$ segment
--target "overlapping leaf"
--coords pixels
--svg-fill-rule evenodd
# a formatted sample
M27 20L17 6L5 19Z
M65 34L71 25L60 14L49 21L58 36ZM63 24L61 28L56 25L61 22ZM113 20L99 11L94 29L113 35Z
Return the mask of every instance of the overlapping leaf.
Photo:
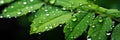
M70 12L62 11L59 9L55 7L50 6L46 6L44 7L38 10L40 11L36 12L40 14L40 15L34 19L32 25L31 23L31 27L30 34L41 32L47 31L56 27L60 24L62 24L69 20L71 17L71 13Z
M93 22L93 23L90 24L90 28L88 32L88 38L91 37L91 40L106 40L107 38L107 37L106 33L111 30L113 23L112 25L112 21L111 18L107 17L99 16L97 16Z
M120 40L120 24L118 24L114 29L112 33L111 40Z
M81 14L77 14L76 18L77 18L76 22L73 17L72 21L70 20L67 24L64 29L64 33L65 33L66 40L73 40L78 37L85 31L86 31L87 28L89 23L93 20L94 16L95 16L94 13L79 13Z
M6 18L6 17L10 18L11 17L15 17L25 15L29 12L33 11L39 8L44 4L38 0L28 0L30 1L26 0L21 0L19 1L18 1L10 5L6 8L3 10L2 16Z

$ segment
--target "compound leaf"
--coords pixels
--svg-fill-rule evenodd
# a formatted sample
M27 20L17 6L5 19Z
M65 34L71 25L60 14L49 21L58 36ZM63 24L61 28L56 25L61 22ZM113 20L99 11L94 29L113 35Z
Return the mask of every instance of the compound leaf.
M81 13L77 15L77 19L78 18L75 22L71 22L75 20L74 19L73 17L72 21L68 22L64 29L64 33L65 33L66 40L73 40L78 37L85 31L86 31L87 28L90 21L91 22L92 21L95 15L93 14L95 13Z
M71 17L71 15L72 13L64 11L61 10L55 7L50 6L46 6L42 8L36 13L39 13L40 15L34 19L32 25L31 23L31 27L30 34L41 32L47 31L56 27L60 24L62 24L69 20Z

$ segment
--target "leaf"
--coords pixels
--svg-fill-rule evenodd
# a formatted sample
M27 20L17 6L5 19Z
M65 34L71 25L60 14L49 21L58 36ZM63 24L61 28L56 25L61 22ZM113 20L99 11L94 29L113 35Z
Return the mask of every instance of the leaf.
M111 40L120 40L120 24L118 24L114 29L112 33Z
M86 31L87 28L90 21L91 22L92 21L95 15L93 14L95 13L82 13L78 14L76 18L78 18L75 22L72 18L72 21L70 20L65 27L64 30L66 40L73 40L78 37L85 31ZM73 21L74 21L74 22L73 23Z
M46 6L44 7L38 10L40 11L36 12L40 14L40 15L34 19L32 25L31 23L31 27L30 34L41 32L47 31L52 29L56 27L60 24L62 24L69 20L71 17L71 13L70 12L62 11L59 9L55 7L50 6Z
M29 12L33 11L40 8L43 4L42 2L38 0L32 0L34 1L29 0L31 1L25 0L21 0L19 1L18 1L12 4L6 8L4 10L2 14L3 17L7 18L20 16L25 15Z
M116 9L110 9L106 11L106 14L111 16L114 17L120 17L120 11Z
M107 39L107 35L106 35L108 31L110 31L112 27L112 22L111 18L102 16L101 17L100 15L96 17L92 24L90 24L90 28L88 32L88 37L91 37L91 40L106 40Z
M14 0L0 0L0 5L7 3L9 3L13 1Z
M54 4L55 5L59 5L69 9L72 9L77 7L83 4L87 4L88 3L87 0L53 0L49 1L52 5L54 3L52 2L51 1L55 1Z

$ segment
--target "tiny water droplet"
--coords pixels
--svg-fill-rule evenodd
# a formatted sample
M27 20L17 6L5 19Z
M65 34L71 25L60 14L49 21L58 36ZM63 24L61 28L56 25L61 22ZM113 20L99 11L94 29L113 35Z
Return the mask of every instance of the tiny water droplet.
M81 2L79 5L82 6Z
M0 18L2 18L4 17L0 15Z
M107 36L108 34L108 36L112 34L110 33L106 33Z
M48 29L48 27L45 27L45 29Z
M103 20L99 20L99 22L103 22Z
M16 14L21 14L23 12L19 12Z
M91 40L91 38L87 38L87 40Z
M93 25L92 27L94 28L96 26Z
M33 2L35 0L30 0L30 2Z
M66 10L66 8L64 7L61 9Z
M14 8L14 6L11 6L11 8Z
M23 4L27 4L27 2L23 2Z
M46 12L48 12L47 8L45 11Z
M38 35L41 35L41 33L38 33Z
M51 14L46 14L46 16L49 16Z

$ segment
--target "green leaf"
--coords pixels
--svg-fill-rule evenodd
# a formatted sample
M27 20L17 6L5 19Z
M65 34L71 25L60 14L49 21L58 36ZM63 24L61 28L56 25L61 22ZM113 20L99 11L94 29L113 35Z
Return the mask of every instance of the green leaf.
M116 9L110 9L106 11L106 14L113 17L120 17L120 11Z
M111 40L120 40L120 24L118 24L114 29L112 33Z
M33 21L33 23L31 25L30 34L41 32L47 31L52 29L56 27L60 24L62 24L69 20L71 17L71 15L72 13L64 11L62 11L59 9L55 7L50 6L46 6L40 9L39 10L37 13L41 14L37 16L39 17L36 17Z
M0 0L0 5L7 3L9 3L13 1L14 0Z
M78 37L85 31L86 31L87 28L90 21L91 22L92 21L95 15L93 14L95 13L79 13L81 14L77 14L76 18L78 19L75 21L73 20L74 18L68 22L64 29L65 36L66 40L73 40ZM74 16L73 15L73 17L74 17Z
M87 4L88 3L87 0L56 0L54 4L57 5L59 5L69 9L71 9L75 8L84 4ZM51 1L52 1L54 0L52 0L49 2L51 3ZM53 4L54 3L52 3L52 4Z
M43 3L38 0L29 1L27 0L21 0L19 1L18 1L10 5L6 8L3 10L2 16L6 18L15 17L25 15L29 12L33 11L40 8L43 4Z
M113 23L112 25L112 21L111 18L102 16L97 16L93 22L93 23L90 24L90 28L88 32L88 37L91 37L91 40L106 40L107 39L107 35L106 35L108 31L110 31L112 27Z

